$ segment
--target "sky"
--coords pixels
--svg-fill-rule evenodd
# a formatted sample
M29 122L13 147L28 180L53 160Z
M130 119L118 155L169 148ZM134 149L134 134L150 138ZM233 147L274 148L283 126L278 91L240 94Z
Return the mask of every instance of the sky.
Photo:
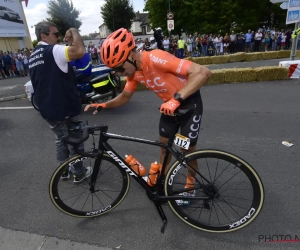
M90 33L99 32L98 27L103 23L103 19L101 17L100 11L100 7L105 4L106 0L72 0L73 5L76 9L80 11L79 17L78 19L82 21L82 26L80 27L81 35L86 35ZM37 40L34 32L34 25L48 17L47 10L47 5L50 0L29 0L27 8L25 5L25 2L22 2L30 34L32 40ZM144 4L144 0L131 0L135 11L143 12Z

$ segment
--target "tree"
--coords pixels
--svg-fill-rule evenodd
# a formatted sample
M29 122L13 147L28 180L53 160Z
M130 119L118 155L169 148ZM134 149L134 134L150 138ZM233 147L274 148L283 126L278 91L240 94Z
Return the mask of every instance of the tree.
M38 41L37 40L33 40L32 43L34 49L37 45L38 43Z
M72 1L66 0L50 0L48 4L48 9L47 13L49 14L50 18L47 18L47 20L56 24L59 32L63 35L67 32L66 31L72 27L74 27L78 29L82 24L82 22L78 20L77 19L79 15L79 11L74 8Z
M175 30L171 33L179 34L183 31L189 34L193 34L194 32L205 33L217 33L221 32L223 34L234 29L237 32L241 31L245 32L249 29L256 30L259 28L264 26L272 28L277 27L285 27L286 10L282 10L279 6L281 4L273 4L268 0L200 0L169 0L170 2L171 11L174 15L174 22ZM158 27L159 26L163 28L164 32L167 31L167 20L166 16L169 10L168 1L164 0L145 0L145 6L144 10L149 12L149 19L151 20L152 28Z
M129 0L107 0L105 4L101 7L101 14L104 21L109 30L114 31L120 28L125 28L129 30L131 29L132 21L134 19L135 15L134 8L133 10L133 5L129 3Z

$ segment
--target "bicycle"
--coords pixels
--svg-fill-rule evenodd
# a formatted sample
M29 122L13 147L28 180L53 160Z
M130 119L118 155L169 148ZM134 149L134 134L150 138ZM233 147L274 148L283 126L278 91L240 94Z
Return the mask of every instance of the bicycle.
M228 152L213 149L199 150L185 154L178 150L173 144L188 147L189 139L177 134L165 144L159 142L108 133L108 125L96 125L90 126L85 122L80 121L69 128L70 133L82 130L82 137L78 139L69 136L65 138L66 142L73 145L78 145L88 139L89 135L93 135L93 149L89 152L81 152L76 149L77 155L67 160L56 169L51 178L49 188L51 200L58 209L69 215L83 218L100 216L116 208L124 199L128 192L130 184L130 177L134 179L144 188L148 197L154 204L163 222L161 233L165 231L167 220L162 207L163 203L167 202L175 214L183 221L194 228L210 232L231 232L244 227L254 220L262 209L264 198L264 189L260 178L256 171L246 162L240 158ZM166 148L166 153L159 176L155 185L152 187L128 165L124 159L108 144L108 139L128 141ZM77 162L82 162L86 167L94 162L92 175L81 183L77 184L60 179L63 172ZM165 174L167 160L170 154L175 158L175 162L168 168ZM194 176L195 181L193 185L186 187L187 176ZM184 109L178 109L175 114L177 116L193 110L189 107ZM94 135L99 135L98 149L96 148Z

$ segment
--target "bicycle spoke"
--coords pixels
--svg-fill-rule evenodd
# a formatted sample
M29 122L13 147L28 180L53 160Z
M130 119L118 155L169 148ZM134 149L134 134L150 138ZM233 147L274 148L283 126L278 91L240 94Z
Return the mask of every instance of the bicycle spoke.
M102 215L119 205L126 195L129 188L129 175L124 170L107 155L103 155L100 166L98 166L100 171L95 179L96 182L94 186L90 186L91 181L91 177L85 178L82 182L78 183L69 182L61 179L61 175L66 168L65 165L61 165L52 177L50 192L52 202L64 212L80 217L90 217ZM82 160L83 166L93 166L92 161L96 161L96 158L90 158L88 157L84 160ZM83 159L79 155L77 159ZM76 157L71 160L76 160Z
M82 211L83 209L83 208L85 205L88 199L91 194L92 193L89 193L81 209Z
M240 171L238 172L224 183L220 186L219 185L219 189L220 189L231 180L237 175L241 172Z
M259 177L256 175L249 165L228 153L224 154L219 151L209 150L199 151L187 155L186 169L191 173L196 173L195 179L195 183L190 185L186 188L187 179L186 178L188 172L181 168L174 171L178 165L173 165L166 178L172 178L172 185L167 186L167 195L185 195L184 199L185 203L176 203L176 201L170 200L171 207L183 221L199 229L224 232L235 230L245 226L256 217L261 208L260 204L262 203L261 195L263 190L255 187L260 181ZM244 223L237 224L251 210L251 217ZM193 167L197 160L197 170ZM193 199L187 197L192 195ZM199 196L199 200L194 198Z

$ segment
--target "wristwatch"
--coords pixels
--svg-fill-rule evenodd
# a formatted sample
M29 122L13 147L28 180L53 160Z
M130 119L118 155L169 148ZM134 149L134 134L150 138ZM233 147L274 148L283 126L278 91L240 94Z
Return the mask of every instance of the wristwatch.
M176 92L174 95L174 99L180 102L180 105L183 101L183 99L181 97L180 93Z

